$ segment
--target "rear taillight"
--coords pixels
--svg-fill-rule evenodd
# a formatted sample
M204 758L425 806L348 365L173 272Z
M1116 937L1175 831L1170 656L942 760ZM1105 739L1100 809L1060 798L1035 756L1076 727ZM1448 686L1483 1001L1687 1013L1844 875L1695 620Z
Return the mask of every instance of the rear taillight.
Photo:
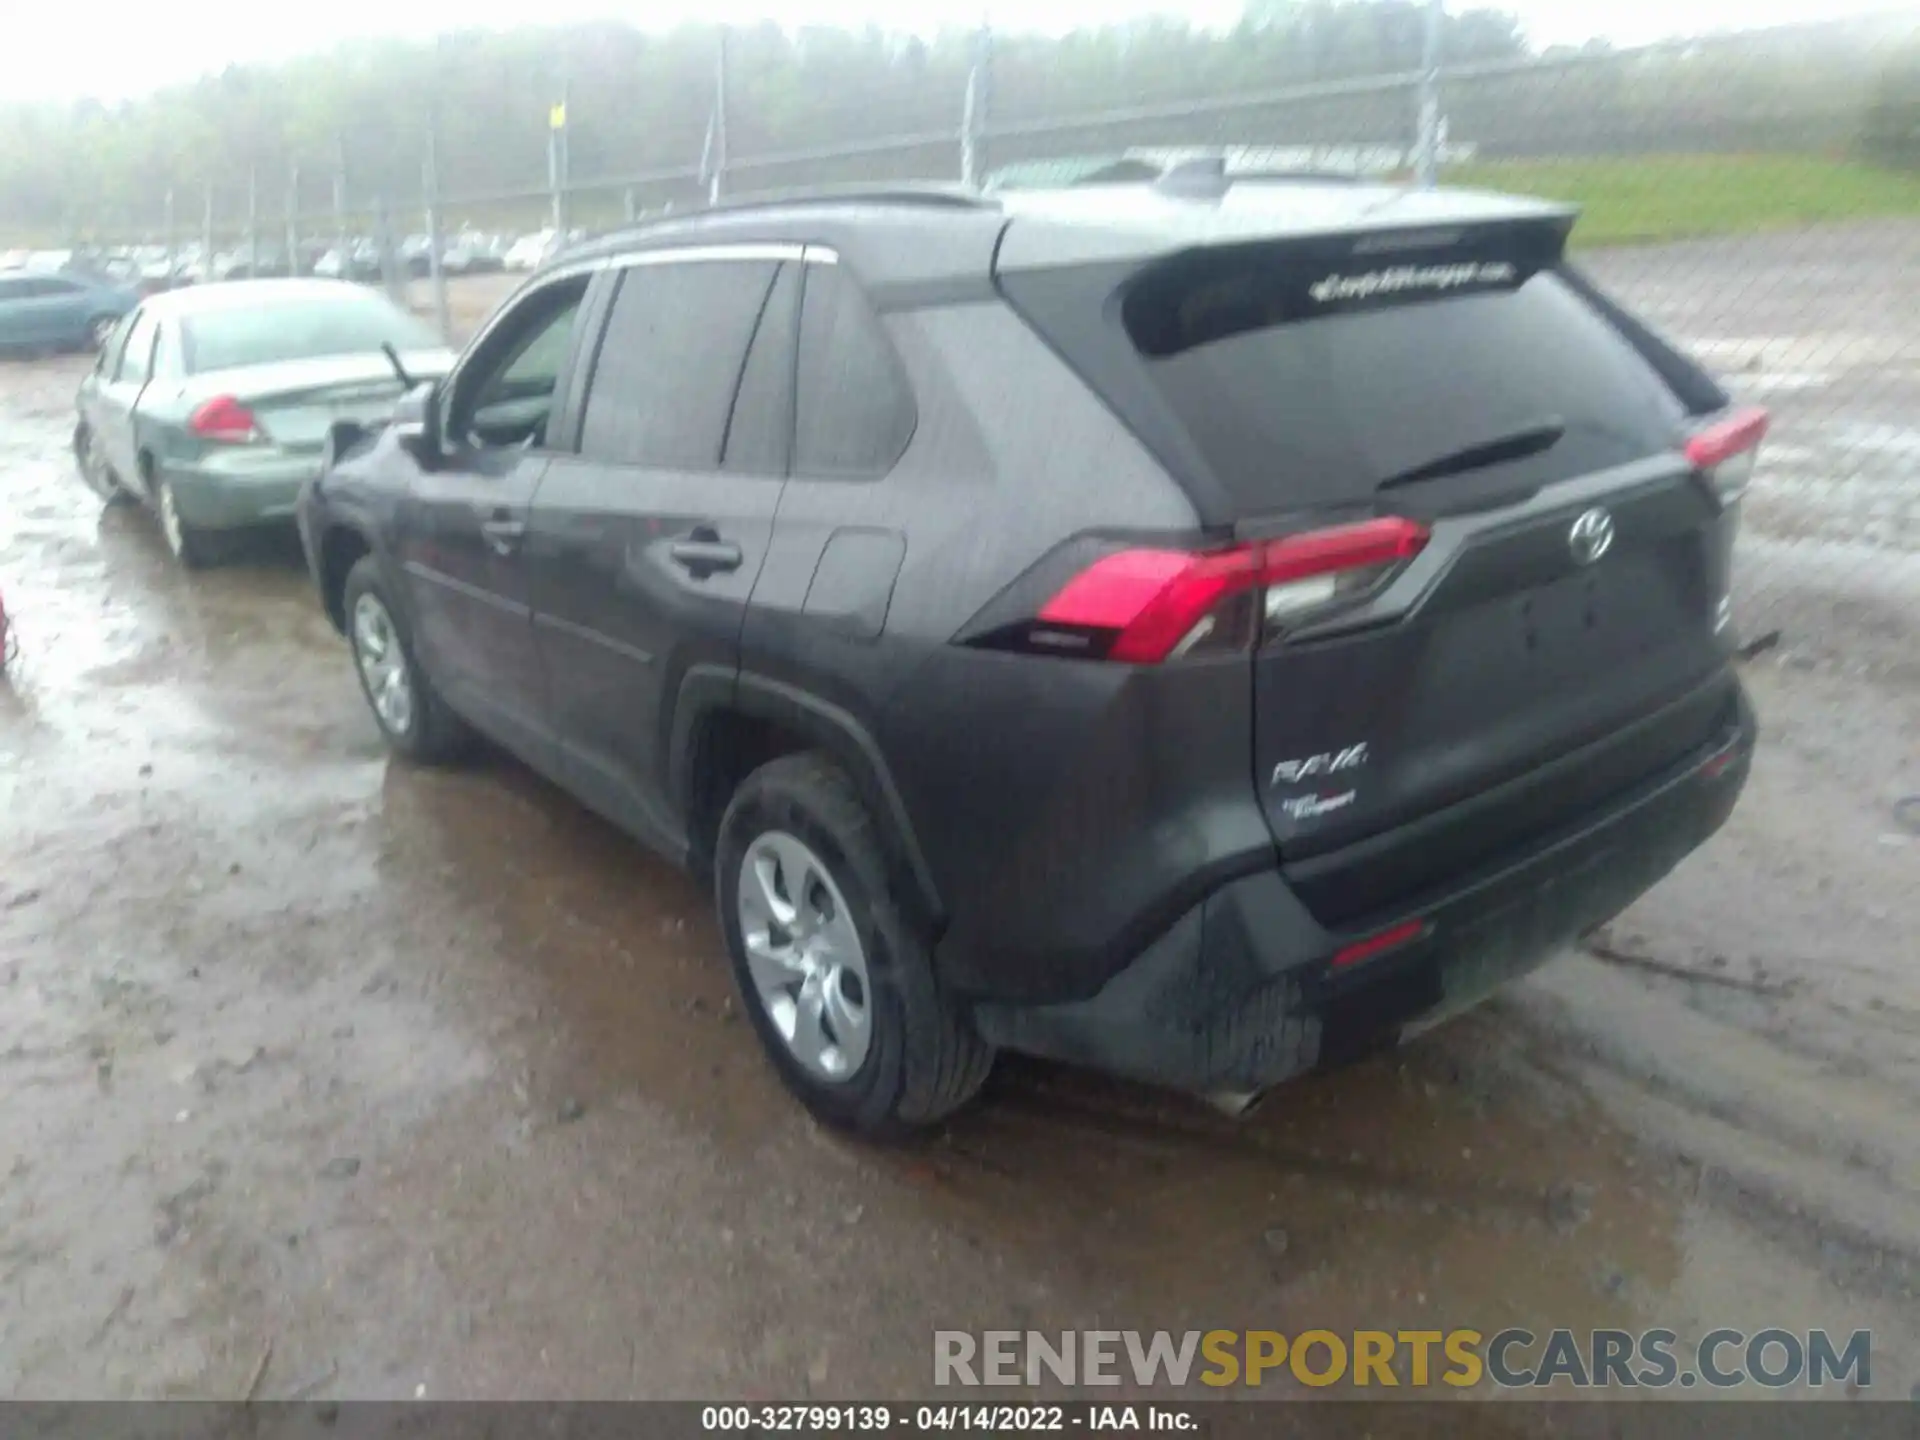
M234 396L219 396L205 402L195 409L189 418L188 427L197 438L209 441L231 443L248 443L258 438L260 433L253 413Z
M1686 460L1708 481L1723 504L1730 505L1738 501L1750 482L1760 444L1768 429L1770 418L1766 409L1753 407L1740 410L1694 434L1683 447Z
M1027 643L1047 649L1046 632L1052 626L1080 641L1071 651L1125 662L1150 664L1197 651L1243 648L1255 638L1255 619L1269 639L1352 604L1377 590L1427 543L1429 530L1416 522L1393 516L1207 552L1133 548L1105 556L1073 577L1040 610Z
M1341 947L1332 957L1331 964L1334 968L1343 968L1401 948L1425 937L1429 929L1429 923L1423 919L1414 919Z

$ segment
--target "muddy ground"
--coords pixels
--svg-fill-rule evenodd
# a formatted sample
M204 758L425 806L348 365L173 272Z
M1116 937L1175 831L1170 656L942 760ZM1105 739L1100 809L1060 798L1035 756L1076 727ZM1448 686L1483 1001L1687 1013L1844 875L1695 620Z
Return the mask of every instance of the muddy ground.
M437 773L390 762L285 536L191 579L173 567L142 512L101 508L74 476L66 448L78 361L0 364L0 582L18 634L0 717L0 1392L12 1396L908 1397L928 1393L935 1328L1496 1328L1873 1329L1873 1396L1905 1399L1920 1376L1920 816L1920 694L1910 570L1865 577L1813 531L1779 538L1749 568L1784 634L1748 671L1767 737L1743 804L1726 831L1584 952L1395 1054L1289 1087L1237 1125L1185 1100L1032 1063L1004 1063L979 1107L917 1147L877 1151L822 1132L782 1095L737 1011L705 895L508 759Z

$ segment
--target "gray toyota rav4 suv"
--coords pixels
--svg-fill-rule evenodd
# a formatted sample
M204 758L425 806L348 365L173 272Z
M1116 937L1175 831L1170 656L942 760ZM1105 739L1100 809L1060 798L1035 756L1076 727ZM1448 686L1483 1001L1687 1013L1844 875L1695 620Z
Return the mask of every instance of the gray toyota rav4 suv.
M827 1121L876 1134L936 1121L976 1093L998 1048L1037 1053L1229 1099L1364 1052L1469 1004L1631 903L1725 821L1746 778L1756 728L1734 669L1728 575L1739 507L1767 417L1734 407L1713 380L1565 263L1571 210L1497 195L1178 171L1158 181L993 196L914 190L742 204L627 231L562 255L505 302L443 381L417 388L378 434L340 426L300 512L311 569L383 732L399 752L438 760L478 730L710 884L745 1007L784 1082Z

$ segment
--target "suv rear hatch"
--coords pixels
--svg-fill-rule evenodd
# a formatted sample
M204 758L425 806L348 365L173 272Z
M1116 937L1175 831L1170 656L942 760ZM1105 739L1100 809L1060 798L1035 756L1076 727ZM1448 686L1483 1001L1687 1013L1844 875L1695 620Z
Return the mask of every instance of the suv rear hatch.
M1709 379L1597 296L1561 262L1570 215L1546 213L1468 223L1202 244L1143 258L1001 272L1003 293L1157 453L1192 496L1208 534L1190 545L1211 565L1238 566L1239 617L1252 658L1253 781L1295 891L1327 925L1370 924L1580 818L1716 740L1732 710L1726 599L1735 508L1702 467L1727 449L1727 428L1712 431L1713 456L1687 446L1726 399ZM1072 624L1098 623L1099 587L1080 584L1042 612ZM1733 445L1749 462L1758 426L1741 422ZM1109 575L1141 564L1138 550L1104 561ZM1141 658L1122 632L1108 658Z

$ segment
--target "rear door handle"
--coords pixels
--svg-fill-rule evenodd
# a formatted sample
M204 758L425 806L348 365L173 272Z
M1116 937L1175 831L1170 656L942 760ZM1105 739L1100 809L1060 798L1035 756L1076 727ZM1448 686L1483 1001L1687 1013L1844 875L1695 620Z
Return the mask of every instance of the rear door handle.
M704 537L697 531L695 537L676 541L669 546L669 554L675 562L693 573L695 578L702 578L711 573L732 571L740 567L744 559L743 551L737 544L719 539L710 532Z
M482 522L481 529L489 546L497 555L508 556L518 549L526 534L526 526L524 522L505 514L497 514Z

